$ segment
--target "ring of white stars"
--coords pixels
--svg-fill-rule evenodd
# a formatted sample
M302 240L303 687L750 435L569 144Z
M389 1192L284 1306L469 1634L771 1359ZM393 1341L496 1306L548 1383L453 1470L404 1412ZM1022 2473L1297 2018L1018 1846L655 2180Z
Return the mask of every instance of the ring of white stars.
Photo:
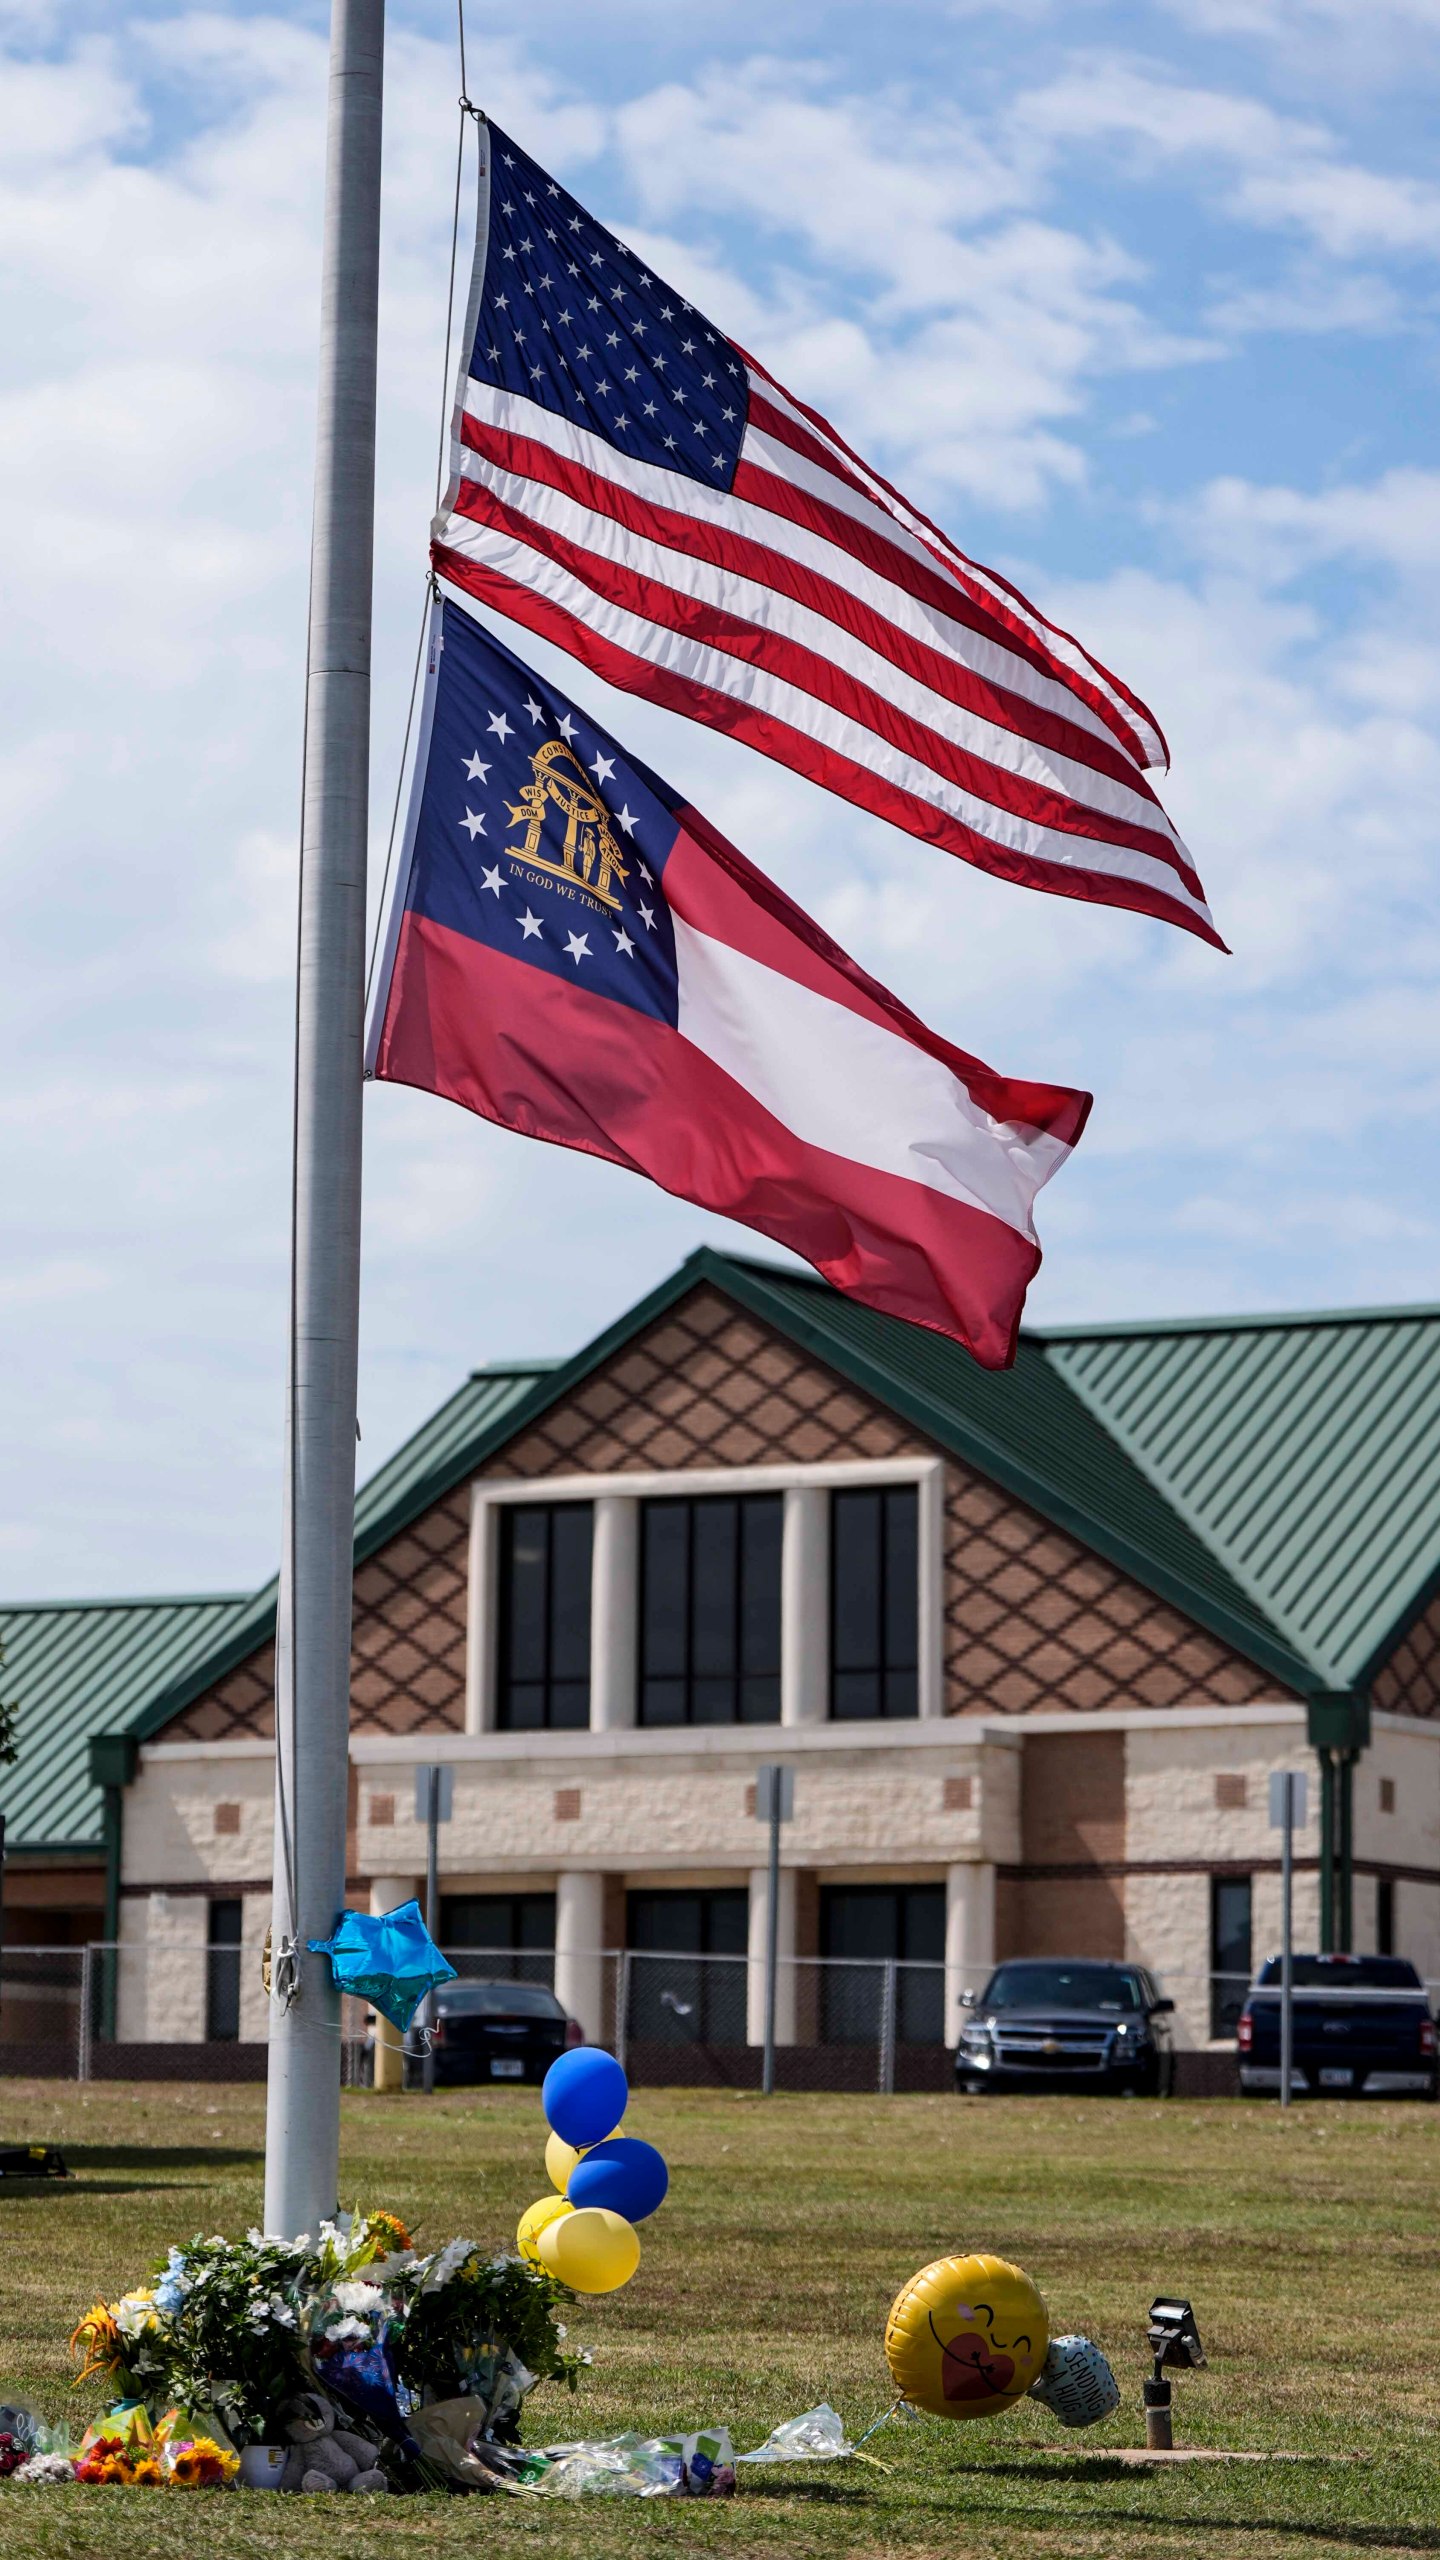
M565 952L578 972L581 962L594 958L588 932L570 932L565 939ZM504 878L498 861L489 867L481 866L481 890L499 900L512 884ZM544 938L543 921L528 906L513 918L524 942ZM600 785L613 781L617 761L598 747L589 768ZM618 956L633 961L638 947L624 925L610 927ZM503 742L516 733L502 709L487 715L487 729ZM468 779L486 781L491 767L476 753L461 759ZM615 823L629 840L634 838L638 818L626 803L613 814ZM485 831L485 816L467 808L460 822L473 841ZM546 722L546 708L530 694L522 705L533 728ZM567 711L553 725L572 746L579 732ZM641 900L637 911L648 933L655 931L655 909ZM653 891L656 874L637 853L637 869Z

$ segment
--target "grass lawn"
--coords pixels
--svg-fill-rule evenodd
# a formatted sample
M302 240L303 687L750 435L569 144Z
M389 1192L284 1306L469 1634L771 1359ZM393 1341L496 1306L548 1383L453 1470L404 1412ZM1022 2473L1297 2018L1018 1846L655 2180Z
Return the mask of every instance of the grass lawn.
M364 2560L386 2552L624 2555L654 2551L862 2555L1249 2555L1440 2551L1439 2253L1440 2110L1392 2105L1269 2106L1056 2100L869 2099L640 2092L630 2122L667 2152L674 2182L634 2283L613 2301L578 2305L571 2327L597 2359L577 2399L544 2385L528 2405L531 2440L729 2419L740 2447L825 2396L857 2431L888 2404L881 2327L892 2294L922 2262L956 2247L990 2247L1026 2266L1046 2296L1054 2329L1083 2329L1106 2346L1126 2391L1115 2419L1075 2437L1030 2403L994 2421L893 2423L873 2441L887 2472L858 2464L747 2475L730 2504L424 2498L330 2501L247 2494L0 2490L0 2551L51 2560L207 2560L210 2554ZM0 2138L60 2141L78 2175L69 2186L0 2192L0 2388L88 2415L99 2400L69 2390L66 2333L91 2299L137 2280L174 2237L246 2227L260 2215L263 2091L9 2082L0 2089ZM430 2243L459 2231L500 2243L544 2183L538 2094L490 2091L399 2099L347 2093L343 2120L345 2197L393 2205ZM1211 2369L1175 2379L1177 2441L1305 2453L1303 2463L1133 2471L1106 2459L1105 2447L1142 2442L1143 2317L1154 2293L1172 2287L1193 2296Z

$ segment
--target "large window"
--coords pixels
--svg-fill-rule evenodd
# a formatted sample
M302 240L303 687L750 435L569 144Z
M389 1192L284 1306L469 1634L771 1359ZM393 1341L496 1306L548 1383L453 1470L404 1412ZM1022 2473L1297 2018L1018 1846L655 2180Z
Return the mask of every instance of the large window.
M501 1730L582 1729L589 1721L592 1507L587 1503L563 1505L502 1505L500 1510L499 1643L496 1713Z
M1234 2038L1252 1972L1252 1879L1248 1877L1211 1878L1211 1968L1210 2035L1214 2039Z
M836 1721L918 1716L918 1494L914 1485L837 1491L831 1500L830 1713Z
M629 2027L633 2039L673 2044L743 2045L746 2040L747 1968L743 1961L748 1945L749 1896L746 1889L632 1890L627 1897L627 1944L629 1948Z
M778 1722L780 1712L782 1496L763 1495L740 1498L657 1499L642 1505L639 1720L645 1726Z
M556 1900L552 1892L514 1892L497 1894L442 1896L440 1906L440 1944L464 1979L502 1978L549 1985L553 1982Z
M208 1907L208 1940L206 2002L206 2041L235 2041L240 2034L242 1903L239 1899L212 1900Z
M821 1951L833 1961L822 1969L821 2031L824 2042L877 2042L882 2030L888 1963L895 1962L895 2038L900 2043L934 2043L943 2040L945 1888L938 1884L832 1886L821 1889Z

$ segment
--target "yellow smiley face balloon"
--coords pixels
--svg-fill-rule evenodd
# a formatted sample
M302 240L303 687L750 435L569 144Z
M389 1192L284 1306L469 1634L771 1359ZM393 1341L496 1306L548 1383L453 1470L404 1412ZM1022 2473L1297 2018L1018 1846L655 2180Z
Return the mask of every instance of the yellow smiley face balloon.
M887 2319L885 2354L897 2388L910 2403L940 2417L960 2420L979 2418L1007 2408L1026 2393L1044 2365L1049 2341L1048 2315L1038 2289L1021 2269L995 2256L980 2255L940 2258L917 2273L898 2294Z

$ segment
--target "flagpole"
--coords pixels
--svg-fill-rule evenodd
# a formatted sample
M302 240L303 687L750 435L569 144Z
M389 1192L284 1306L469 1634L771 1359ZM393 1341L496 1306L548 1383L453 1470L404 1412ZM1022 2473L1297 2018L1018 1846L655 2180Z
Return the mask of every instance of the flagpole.
M306 1953L307 1939L329 1939L345 1899L361 1181L361 1119L384 0L332 0L316 467L309 612L296 1013L292 1267L283 1540L276 1657L276 1820L264 2227L287 2236L316 2226L338 2203L340 2009L327 1958Z

